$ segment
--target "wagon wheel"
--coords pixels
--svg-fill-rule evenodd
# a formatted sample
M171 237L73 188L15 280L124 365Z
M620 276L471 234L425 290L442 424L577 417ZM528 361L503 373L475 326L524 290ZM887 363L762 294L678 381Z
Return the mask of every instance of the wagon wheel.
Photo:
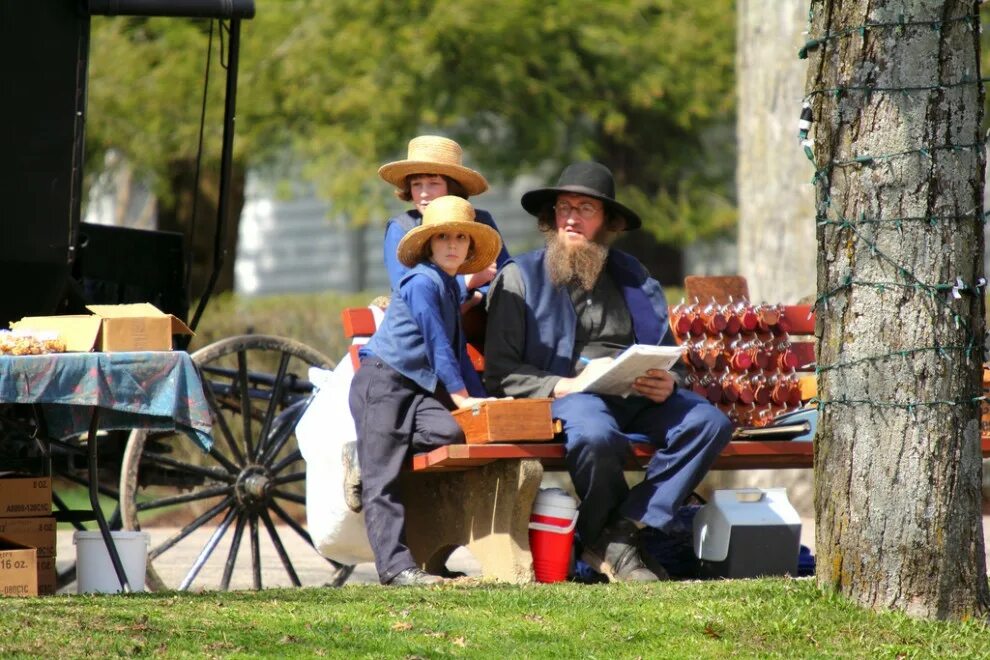
M308 366L332 368L334 362L304 344L282 337L250 335L227 338L202 348L190 355L201 371L204 389L214 417L213 448L205 454L180 433L133 430L124 455L120 491L121 513L125 529L143 529L152 533L146 582L150 589L189 589L197 579L199 588L262 588L262 574L269 586L301 584L295 568L305 561L327 569L300 520L304 518L305 465L295 442L294 429L308 403L313 386L306 380ZM343 584L354 568L330 562L329 582L335 586ZM233 579L238 560L251 566L251 578ZM246 532L249 543L242 544Z

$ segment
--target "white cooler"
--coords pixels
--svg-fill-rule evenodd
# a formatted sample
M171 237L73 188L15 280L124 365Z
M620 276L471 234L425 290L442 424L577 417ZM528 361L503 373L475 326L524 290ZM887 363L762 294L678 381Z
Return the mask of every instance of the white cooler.
M789 502L784 488L746 488L748 489L717 490L712 498L697 514L693 522L694 553L700 560L702 574L707 577L746 578L765 576L797 576L800 547L801 519Z

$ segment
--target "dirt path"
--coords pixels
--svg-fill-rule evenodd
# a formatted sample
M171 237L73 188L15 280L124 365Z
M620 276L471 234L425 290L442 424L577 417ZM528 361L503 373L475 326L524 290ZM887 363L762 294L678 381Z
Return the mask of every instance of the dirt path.
M333 578L333 567L287 528L279 528L280 535L303 587L323 587ZM153 565L169 585L178 585L194 562L198 553L208 542L212 530L198 530L189 542L181 544L167 554L168 562L156 561ZM261 550L263 567L262 584L266 587L290 587L291 582L272 546L262 541ZM203 568L193 585L193 589L213 589L220 582L227 553L227 544L223 542ZM240 548L231 586L236 589L250 589L252 585L249 543L243 542ZM57 541L57 567L61 571L74 562L76 553L72 530L59 530ZM373 562L357 565L346 584L378 584L378 578ZM478 565L467 551L462 550L454 553L449 564L452 569L475 575L479 574ZM152 547L175 533L175 528L152 528ZM74 582L59 593L76 593L76 587Z
M331 566L296 535L280 528L280 534L303 587L323 587L330 581L333 575ZM156 561L155 566L169 584L178 584L195 561L197 553L208 542L210 531L197 531L193 542L184 544L169 553L170 557L167 563ZM263 568L262 581L265 587L287 587L292 585L272 548L262 543ZM227 552L226 544L221 544L214 556L204 567L200 575L193 584L193 589L214 589L219 582ZM242 543L231 586L237 589L251 589L250 563L248 543ZM72 530L59 530L57 544L57 564L60 571L75 561L75 549ZM479 566L470 553L462 549L454 553L449 564L449 569L475 576L480 574ZM378 584L377 574L372 563L364 563L356 567L346 584ZM805 518L802 525L802 543L814 551L814 520ZM175 530L170 528L160 528L152 530L152 545L172 535ZM990 550L990 515L984 517L985 546ZM75 593L76 587L75 582L60 593ZM988 551L988 565L990 565L990 551Z

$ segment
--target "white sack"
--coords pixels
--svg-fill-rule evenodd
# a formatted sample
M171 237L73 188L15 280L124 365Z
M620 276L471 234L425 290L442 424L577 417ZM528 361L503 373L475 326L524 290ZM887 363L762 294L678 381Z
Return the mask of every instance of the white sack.
M341 451L344 443L355 440L356 434L348 403L349 391L354 372L350 354L345 354L333 371L311 367L308 378L318 389L313 400L297 425L296 434L299 448L306 462L306 506L308 530L316 548L322 555L344 564L354 564L373 561L374 557L366 533L363 513L353 513L344 502L343 487L344 470L341 458ZM376 313L376 325L381 319L381 309L372 306L372 311Z

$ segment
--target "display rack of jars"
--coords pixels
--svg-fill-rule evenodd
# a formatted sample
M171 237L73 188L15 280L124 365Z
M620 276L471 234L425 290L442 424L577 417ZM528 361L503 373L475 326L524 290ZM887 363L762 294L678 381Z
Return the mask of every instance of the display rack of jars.
M681 302L670 309L670 323L679 344L686 346L684 360L689 368L683 385L720 407L737 426L765 426L782 413L801 407L801 387L798 373L799 359L791 344L788 323L783 313L783 305L755 304L745 300L732 301L726 303Z

